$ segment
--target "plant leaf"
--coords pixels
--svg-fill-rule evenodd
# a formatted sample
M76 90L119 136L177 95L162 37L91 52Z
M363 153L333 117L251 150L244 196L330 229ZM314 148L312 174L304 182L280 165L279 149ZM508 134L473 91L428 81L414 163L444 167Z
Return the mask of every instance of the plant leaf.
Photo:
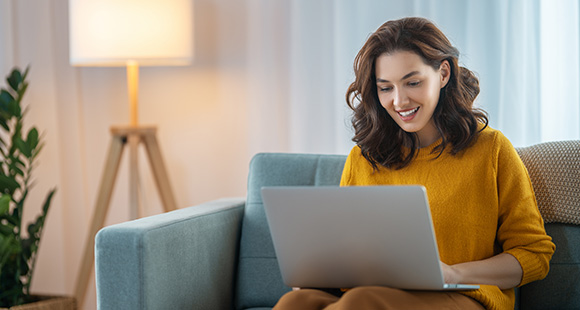
M21 254L25 262L26 261L32 256L32 246L37 239L36 237L30 237L25 239L21 239L21 247L22 249Z
M16 93L17 97L15 97L6 90L2 90L0 96L2 103L1 109L6 112L10 118L15 116L18 117L21 115L20 101L23 93L20 89L20 93Z
M28 274L29 270L28 259L30 256L27 255L21 251L20 254L21 263L20 264L20 273L21 275L25 275Z
M6 120L0 117L0 126L7 131L9 131L9 128L7 123ZM4 144L3 142L2 144Z
M10 168L14 166L17 167L19 167L23 169L26 167L25 163L18 157L10 156L9 154L8 158L11 163L9 166Z
M43 216L46 216L50 207L51 201L56 191L56 189L52 189L47 196L44 203L42 208Z
M24 176L24 172L20 168L15 165L11 166L10 168L14 174L21 175L19 176Z
M3 267L11 254L12 256L12 252L10 249L13 245L14 244L10 241L13 240L11 234L6 237L2 235L0 235L0 266L0 270L4 271L3 270Z
M21 99L25 92L28 87L28 81L27 83L26 78L27 76L29 71L29 67L28 66L22 74L21 73L22 78L22 82L21 85L22 85L18 91L20 97Z
M23 81L23 77L21 73L18 68L14 68L12 72L8 78L7 77L7 81L11 88L15 90L18 90L19 86Z
M38 145L39 143L39 135L38 130L34 127L30 129L27 136L27 140L26 142L31 151L35 149Z
M15 140L14 138L14 142L19 150L28 158L31 157L32 151L31 153L31 149L28 143L27 143L19 137L18 136Z
M19 98L19 101L23 99L22 98L27 89L29 85L26 81L24 81L21 88L19 89L17 93ZM21 109L20 104L18 107L19 116L23 115Z
M17 181L14 180L14 179L4 175L0 175L0 191L4 193L9 192L9 193L13 193L16 189L20 187L20 186Z
M0 215L0 219L4 219L7 220L10 225L7 225L5 226L9 226L13 228L17 225L18 225L18 221L15 219L13 215Z
M39 239L38 236L43 226L44 222L44 217L42 216L38 216L35 222L29 224L28 227L29 238L30 238L32 242L33 242Z
M9 212L10 203L11 199L11 196L7 194L2 194L2 195L0 198L0 214L4 214Z
M0 235L6 236L13 235L14 233L14 226L12 225L0 224Z
M11 103L15 101L15 99L7 90L3 89L0 92L0 108L3 110L8 112L9 111L8 107L9 107Z

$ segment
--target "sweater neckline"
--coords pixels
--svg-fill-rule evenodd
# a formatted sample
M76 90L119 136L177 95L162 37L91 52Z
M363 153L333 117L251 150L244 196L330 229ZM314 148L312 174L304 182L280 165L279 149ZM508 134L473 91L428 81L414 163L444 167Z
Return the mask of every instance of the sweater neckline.
M434 158L438 156L440 151L439 150L434 152L434 149L442 143L442 138L440 138L431 144L425 147L416 149L416 152L414 158L419 160L430 159ZM403 154L406 155L410 153L410 148L405 146L402 147L403 151Z

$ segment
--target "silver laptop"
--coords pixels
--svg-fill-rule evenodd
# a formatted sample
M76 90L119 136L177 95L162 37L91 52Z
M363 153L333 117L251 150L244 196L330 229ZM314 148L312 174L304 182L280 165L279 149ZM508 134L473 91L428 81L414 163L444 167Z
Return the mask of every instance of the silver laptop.
M340 288L373 285L415 290L478 289L479 285L448 284L444 283L432 221L425 188L421 186L361 186L353 187L262 187L263 202L284 284L291 287Z

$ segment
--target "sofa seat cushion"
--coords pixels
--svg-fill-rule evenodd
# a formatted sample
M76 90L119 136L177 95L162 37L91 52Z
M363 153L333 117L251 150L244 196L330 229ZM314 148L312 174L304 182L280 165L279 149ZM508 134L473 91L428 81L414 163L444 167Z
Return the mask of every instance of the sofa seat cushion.
M520 288L520 309L580 309L580 291L580 246L580 227L575 225L563 224L546 224L546 231L553 239L556 245L556 250L550 263L550 270L546 278L542 280L530 283Z

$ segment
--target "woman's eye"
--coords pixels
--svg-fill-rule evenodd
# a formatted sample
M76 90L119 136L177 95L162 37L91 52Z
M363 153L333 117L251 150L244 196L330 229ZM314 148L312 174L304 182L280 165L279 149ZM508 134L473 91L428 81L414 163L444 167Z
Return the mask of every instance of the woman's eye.
M378 89L382 92L387 92L392 90L392 87L383 87Z
M408 85L413 87L418 86L421 84L421 81L411 81L413 82L409 82Z

